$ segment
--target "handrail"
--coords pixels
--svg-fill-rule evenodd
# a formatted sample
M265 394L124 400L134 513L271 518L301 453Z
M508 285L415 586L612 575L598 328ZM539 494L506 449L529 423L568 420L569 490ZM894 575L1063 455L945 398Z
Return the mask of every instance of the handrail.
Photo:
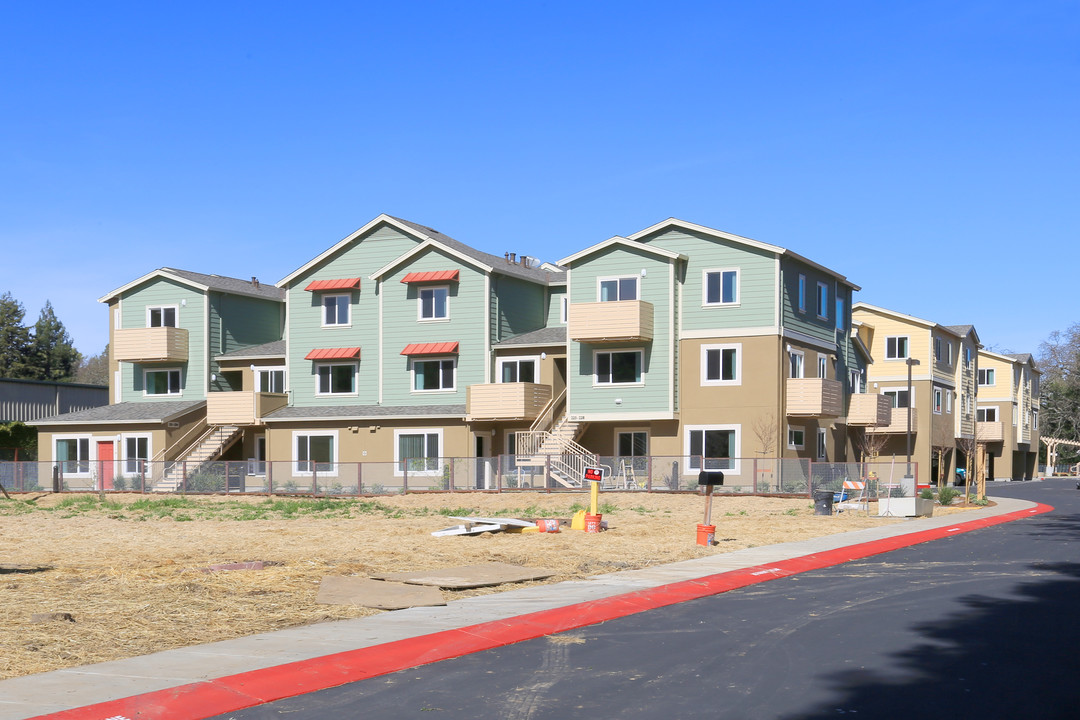
M204 421L199 423L194 424L187 432L166 448L163 448L153 456L152 461L163 461L169 451L181 444L193 431L203 429L209 430L213 427L208 425ZM199 442L204 438L201 436ZM188 448L194 447L194 445ZM203 434L206 435L205 431Z
M554 409L558 403L562 401L566 395L567 389L564 387L561 393L557 396L553 396L540 412L528 430L535 432L540 430L542 425L546 425L546 429L550 429L554 422Z

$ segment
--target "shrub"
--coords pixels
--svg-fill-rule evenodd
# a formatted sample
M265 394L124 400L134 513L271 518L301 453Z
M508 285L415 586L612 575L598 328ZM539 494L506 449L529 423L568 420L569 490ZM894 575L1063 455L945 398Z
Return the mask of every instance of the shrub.
M128 489L128 483L127 478L122 475L119 475L113 478L113 489L119 491L124 491Z
M929 488L924 488L920 493L919 498L927 500L934 500L933 490Z
M955 488L947 486L939 488L938 495L938 501L940 505L945 506L949 505L952 501L959 493Z

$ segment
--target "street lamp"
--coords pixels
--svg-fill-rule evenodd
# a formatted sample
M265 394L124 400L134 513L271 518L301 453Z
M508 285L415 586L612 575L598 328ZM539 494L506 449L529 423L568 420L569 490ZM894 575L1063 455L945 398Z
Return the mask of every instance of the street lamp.
M911 411L912 405L912 367L920 364L920 360L910 357L906 359L907 371L907 387L908 397L907 420L906 445L907 457L907 465L906 472L908 476L912 476L911 469L912 437L912 415Z

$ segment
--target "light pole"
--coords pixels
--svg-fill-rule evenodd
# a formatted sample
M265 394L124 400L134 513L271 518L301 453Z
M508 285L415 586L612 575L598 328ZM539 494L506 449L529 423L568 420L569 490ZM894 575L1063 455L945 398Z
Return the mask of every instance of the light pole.
M906 442L907 460L906 474L911 477L912 431L912 416L911 409L913 405L912 376L912 367L921 364L918 359L909 357L906 359L907 371L907 387L908 397L907 420Z

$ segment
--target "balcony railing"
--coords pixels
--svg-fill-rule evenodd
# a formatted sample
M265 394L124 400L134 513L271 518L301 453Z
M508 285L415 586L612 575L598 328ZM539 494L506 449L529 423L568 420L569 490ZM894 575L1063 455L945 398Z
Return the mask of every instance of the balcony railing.
M184 362L188 360L188 329L173 327L140 328L120 329L115 331L113 354L114 360L129 362Z
M1004 426L1003 422L997 421L981 421L976 423L976 440L979 442L1002 442L1004 439Z
M787 416L812 416L837 417L843 414L843 397L842 384L838 381L819 378L788 378L786 382Z
M652 340L654 329L653 317L654 309L651 303L638 300L628 301L598 302L592 303L574 303L570 305L568 317L568 335L571 340L590 343L647 340Z
M466 410L467 420L534 420L552 398L552 388L548 385L533 383L493 383L491 384L475 384L467 387Z
M848 425L861 426L884 426L890 424L892 412L890 397L879 394L862 393L851 395L847 419Z
M259 423L265 415L287 404L288 398L286 394L245 391L232 391L228 392L212 392L207 394L207 425L251 425Z
M906 433L908 428L908 416L910 412L911 420L910 426L913 433L917 432L918 422L917 408L892 408L890 422L887 426L868 426L865 431L873 433Z

